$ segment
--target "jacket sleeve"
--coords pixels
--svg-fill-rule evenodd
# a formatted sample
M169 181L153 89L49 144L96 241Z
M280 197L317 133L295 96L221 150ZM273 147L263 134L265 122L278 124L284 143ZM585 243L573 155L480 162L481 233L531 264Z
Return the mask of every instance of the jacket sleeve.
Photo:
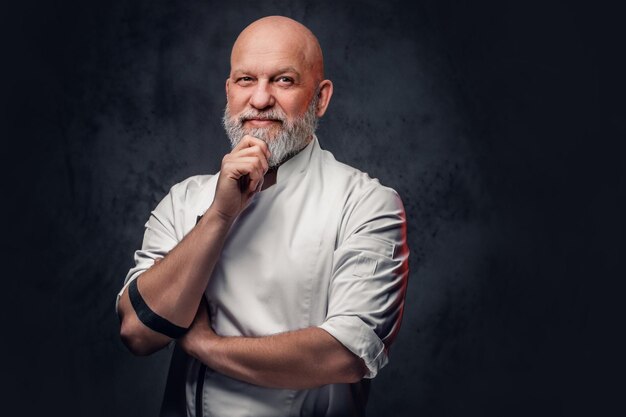
M130 283L142 273L149 269L157 259L162 258L170 251L174 248L179 241L176 236L175 229L174 212L174 205L176 185L170 191L160 202L152 212L146 224L142 246L140 250L135 251L134 258L135 265L129 270L126 276L123 287L117 295L115 308L118 312L119 299Z
M365 378L373 378L388 361L388 350L398 331L401 322L408 272L408 249L406 241L406 223L403 205L396 192L380 185L365 192L349 210L343 241L335 249L330 286L328 309L326 319L319 327L327 331L353 353L363 359L368 369Z

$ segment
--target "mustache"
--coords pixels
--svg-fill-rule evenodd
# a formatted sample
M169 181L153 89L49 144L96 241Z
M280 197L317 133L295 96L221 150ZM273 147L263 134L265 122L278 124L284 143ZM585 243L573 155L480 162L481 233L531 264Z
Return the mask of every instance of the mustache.
M241 124L247 120L251 119L272 120L276 120L284 123L287 119L286 115L280 110L276 109L272 109L265 111L259 111L250 109L243 112L237 117L237 121Z

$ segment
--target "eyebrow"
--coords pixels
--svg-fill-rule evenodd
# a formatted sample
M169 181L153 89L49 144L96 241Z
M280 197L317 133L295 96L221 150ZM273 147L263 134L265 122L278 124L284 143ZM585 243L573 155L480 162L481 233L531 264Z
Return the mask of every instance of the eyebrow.
M293 72L297 74L299 74L299 73L294 67L290 66L288 67L281 68L276 72L278 73Z
M286 66L288 67L283 67L278 69L275 73L276 74L280 74L285 73L292 72L300 76L300 72L295 69L295 68L291 66ZM237 69L231 72L234 74L246 74L251 72L243 69Z

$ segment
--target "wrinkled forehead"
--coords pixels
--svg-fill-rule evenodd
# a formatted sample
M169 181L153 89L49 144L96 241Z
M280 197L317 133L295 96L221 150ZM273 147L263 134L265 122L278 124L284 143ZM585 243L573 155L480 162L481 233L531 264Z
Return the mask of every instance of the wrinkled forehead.
M312 72L312 65L308 62L304 53L296 48L287 48L281 49L273 48L269 49L255 48L243 48L232 54L231 63L231 69L232 73L251 73L257 75L271 75L278 72L283 72L288 69L301 75L305 75Z
M256 27L249 27L243 31L234 44L231 55L231 71L271 71L272 69L290 67L295 69L304 75L308 73L321 77L323 70L321 51L317 42L313 35L297 28L284 25L260 25Z

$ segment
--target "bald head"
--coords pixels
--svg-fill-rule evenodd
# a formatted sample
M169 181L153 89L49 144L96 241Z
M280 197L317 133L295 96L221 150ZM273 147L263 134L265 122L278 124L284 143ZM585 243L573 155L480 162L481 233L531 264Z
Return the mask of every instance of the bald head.
M307 27L292 19L281 16L267 16L252 23L243 30L233 46L231 54L231 71L236 69L237 64L251 56L258 58L290 54L302 65L302 70L310 73L317 83L324 79L324 67L322 51L318 41L314 34Z
M223 121L229 137L234 146L244 134L251 135L267 142L277 166L302 149L312 140L318 119L325 114L333 91L332 81L325 79L322 52L318 41L311 31L301 24L287 17L271 16L257 20L244 29L235 42L231 55L231 70L225 85L227 100Z

